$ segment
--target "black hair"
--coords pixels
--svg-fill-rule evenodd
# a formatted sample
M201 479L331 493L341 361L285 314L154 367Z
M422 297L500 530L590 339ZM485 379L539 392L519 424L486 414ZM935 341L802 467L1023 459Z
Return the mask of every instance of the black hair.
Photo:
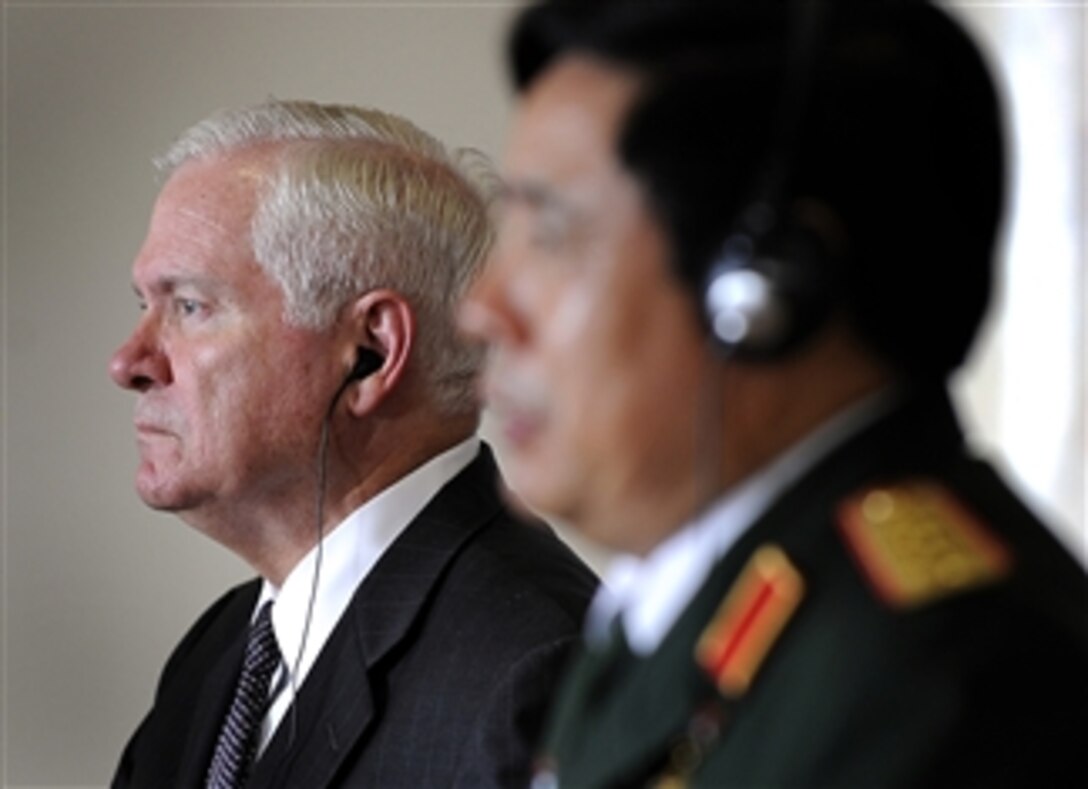
M707 270L741 211L761 188L776 159L787 158L784 189L787 200L810 199L832 210L844 229L845 246L827 256L828 277L834 270L839 307L860 338L907 376L917 379L943 379L963 362L988 306L992 287L992 257L1004 199L1004 146L999 103L994 85L976 45L944 12L921 0L827 0L826 19L806 83L798 127L788 152L774 149L782 135L783 93L798 77L787 64L795 43L797 4L821 0L550 0L528 8L518 19L509 44L514 84L523 91L554 61L567 54L589 54L632 69L643 78L643 91L630 111L616 146L619 157L641 182L669 234L677 273L699 291Z

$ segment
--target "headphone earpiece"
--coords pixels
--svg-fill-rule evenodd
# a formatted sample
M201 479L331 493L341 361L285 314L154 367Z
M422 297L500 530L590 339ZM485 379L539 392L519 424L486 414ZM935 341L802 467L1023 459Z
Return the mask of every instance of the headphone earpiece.
M796 348L813 333L830 311L832 296L831 266L815 233L792 222L781 222L780 212L760 201L743 212L739 225L725 241L719 254L708 268L703 291L703 308L715 343L730 355L754 361L777 359Z
M368 377L379 369L384 363L383 357L373 350L362 346L358 346L357 355L355 363L345 380L345 383L362 380Z

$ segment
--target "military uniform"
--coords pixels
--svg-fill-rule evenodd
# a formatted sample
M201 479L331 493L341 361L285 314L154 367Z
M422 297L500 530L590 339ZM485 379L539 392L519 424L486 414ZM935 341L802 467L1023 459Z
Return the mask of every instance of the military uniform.
M633 655L619 636L600 648L590 648L570 673L556 708L537 775L536 786L584 787L666 785L722 787L837 786L1088 786L1084 743L1088 733L1088 577L990 467L970 456L944 391L919 392L837 449L783 494L724 556L658 648L646 658Z

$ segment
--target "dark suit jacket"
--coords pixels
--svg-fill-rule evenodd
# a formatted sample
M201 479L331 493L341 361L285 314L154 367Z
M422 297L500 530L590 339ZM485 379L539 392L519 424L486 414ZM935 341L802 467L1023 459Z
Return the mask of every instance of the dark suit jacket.
M556 677L579 633L582 615L596 583L592 573L544 526L516 520L499 501L497 469L486 446L479 457L438 493L388 550L360 586L299 691L295 732L288 712L252 773L249 786L331 787L524 786L528 779L530 757ZM124 750L113 787L201 787L239 668L245 631L261 586L257 579L228 592L201 617L176 648L162 674L153 707Z
M566 683L549 732L545 763L558 773L560 787L643 786L670 775L696 787L1088 786L1084 739L1088 732L1088 582L1082 570L989 467L969 456L943 391L920 394L832 454L782 496L721 561L654 655L636 659L620 644L586 653ZM1000 575L905 604L879 590L880 568L841 527L853 494L923 480L946 490L1010 561ZM754 647L757 622L771 621L752 604L751 620L716 618L724 599L742 600L749 585L740 574L760 548L775 544L804 581L800 600L763 656ZM901 569L926 573L957 547L919 544L899 560ZM696 656L703 635L734 636L733 651L707 663ZM748 688L722 687L722 666L747 660L756 668ZM940 505L935 521L956 536L969 518ZM906 522L904 544L931 531L933 523L912 515Z

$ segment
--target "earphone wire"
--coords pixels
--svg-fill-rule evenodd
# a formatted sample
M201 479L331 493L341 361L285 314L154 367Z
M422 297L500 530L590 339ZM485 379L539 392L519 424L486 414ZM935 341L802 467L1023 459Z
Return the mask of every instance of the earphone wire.
M314 568L300 642L292 667L287 674L291 693L288 748L295 742L298 716L298 685L297 680L311 628L323 561L324 545L324 513L327 483L327 462L330 424L335 407L341 396L354 379L348 378L339 388L332 398L323 420L319 440L316 463L316 494L315 499L316 542Z
M718 407L724 394L724 379L730 363L734 356L732 349L719 348L710 334L706 336L702 384L698 387L696 408L694 446L696 465L695 496L698 503L695 518L701 517L721 496L720 486L724 472L726 443L722 437L723 417Z
M831 0L792 0L783 69L781 95L773 122L769 153L752 205L774 211L773 221L778 221L787 190L789 176L799 156L803 122L811 107L821 59L821 49L829 44L826 29L830 26ZM696 495L703 512L718 499L718 486L725 470L725 440L715 428L722 427L722 415L714 408L724 394L724 372L738 355L738 346L716 343L713 329L706 335L706 352L712 366L697 394L696 432L694 449L699 478L696 482ZM759 235L745 229L743 233L753 240ZM741 217L742 225L747 224L749 217ZM715 364L719 365L716 376L713 371Z

